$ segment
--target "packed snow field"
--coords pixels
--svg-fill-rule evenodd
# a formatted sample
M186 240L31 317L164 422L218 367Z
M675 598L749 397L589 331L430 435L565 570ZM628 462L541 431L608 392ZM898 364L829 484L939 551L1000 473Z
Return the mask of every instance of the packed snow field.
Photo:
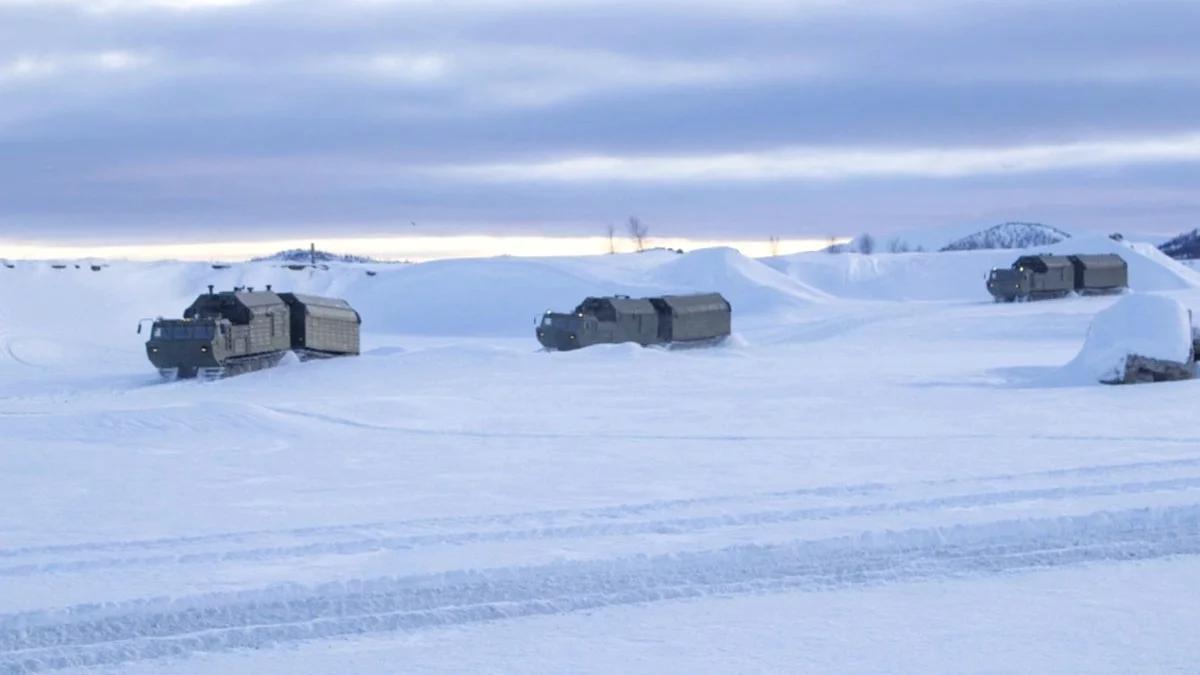
M113 263L99 272L28 262L0 274L0 673L82 668L116 672L1111 672L1192 670L1199 659L1200 435L1196 420L1197 381L1121 387L1097 385L1072 366L1093 317L1118 299L1099 297L994 305L983 287L988 268L1010 264L1014 251L860 256L809 254L762 260L716 249L583 258L458 260L412 265L335 265L329 270L293 271L269 264ZM178 314L206 286L267 285L348 298L364 316L364 353L360 358L298 363L216 382L160 382L134 330L139 318ZM677 350L616 345L565 353L538 352L532 325L545 308L570 309L587 294L722 291L734 306L735 336L720 348ZM1200 274L1141 245L1077 238L1049 248L1061 253L1118 251L1129 261L1132 293L1161 295L1200 309Z

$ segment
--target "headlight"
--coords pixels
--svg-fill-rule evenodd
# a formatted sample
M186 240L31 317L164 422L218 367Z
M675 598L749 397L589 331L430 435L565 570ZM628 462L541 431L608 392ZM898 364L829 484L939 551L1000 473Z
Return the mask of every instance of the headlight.
M200 351L205 353L208 352L208 347L206 346L201 346Z

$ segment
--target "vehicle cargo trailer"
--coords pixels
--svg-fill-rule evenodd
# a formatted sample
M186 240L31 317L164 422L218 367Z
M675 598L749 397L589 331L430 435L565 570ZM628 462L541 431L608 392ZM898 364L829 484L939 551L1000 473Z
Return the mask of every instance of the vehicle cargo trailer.
M291 348L295 350L306 350L323 354L341 355L345 354L356 355L360 353L360 336L361 316L344 300L292 293L280 293L279 297L286 303L290 311Z
M731 306L719 293L682 296L666 296L650 299L659 316L659 338L665 342L686 342L706 340L728 336L731 331Z
M1075 289L1082 293L1099 293L1128 287L1128 264L1119 256L1111 253L1103 255L1075 255L1069 256L1074 268L1075 276Z

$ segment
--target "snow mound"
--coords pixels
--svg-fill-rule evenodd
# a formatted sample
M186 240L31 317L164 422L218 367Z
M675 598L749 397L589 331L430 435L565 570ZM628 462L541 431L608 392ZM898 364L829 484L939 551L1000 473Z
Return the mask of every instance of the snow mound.
M650 277L665 288L696 292L709 291L720 292L733 306L735 313L744 312L754 313L800 306L827 299L826 294L757 260L749 258L732 248L718 247L690 252L658 267Z
M1094 317L1080 354L1063 368L1066 373L1081 381L1100 382L1120 381L1124 377L1127 358L1132 355L1184 364L1189 361L1192 338L1190 313L1180 302L1168 296L1133 294L1124 297Z
M940 250L945 251L957 251L987 249L1019 249L1056 244L1072 237L1069 233L1054 227L1038 223L1018 222L1006 222L951 242Z

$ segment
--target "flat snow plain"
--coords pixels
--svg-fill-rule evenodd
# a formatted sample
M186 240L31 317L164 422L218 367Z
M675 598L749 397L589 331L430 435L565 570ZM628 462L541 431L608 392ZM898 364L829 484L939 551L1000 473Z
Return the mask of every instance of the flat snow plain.
M759 261L716 250L584 258L459 260L408 266L343 266L300 273L261 263L216 270L202 264L114 262L100 272L26 262L0 274L0 673L66 669L118 672L1188 672L1200 661L1200 430L1195 413L1200 381L1114 388L1082 381L1065 366L1080 350L1092 316L1115 301L1110 296L996 306L983 289L987 269L1012 262L1013 251L874 256L811 254ZM133 327L142 317L177 314L206 284L266 286L348 297L365 316L361 358L296 364L214 383L159 383ZM735 337L721 348L669 350L621 345L554 354L537 351L532 322L545 307L569 308L587 294L676 292L722 290L735 306ZM1139 245L1076 239L1056 251L1118 251L1130 261L1133 293L1163 293L1200 309L1200 274Z

